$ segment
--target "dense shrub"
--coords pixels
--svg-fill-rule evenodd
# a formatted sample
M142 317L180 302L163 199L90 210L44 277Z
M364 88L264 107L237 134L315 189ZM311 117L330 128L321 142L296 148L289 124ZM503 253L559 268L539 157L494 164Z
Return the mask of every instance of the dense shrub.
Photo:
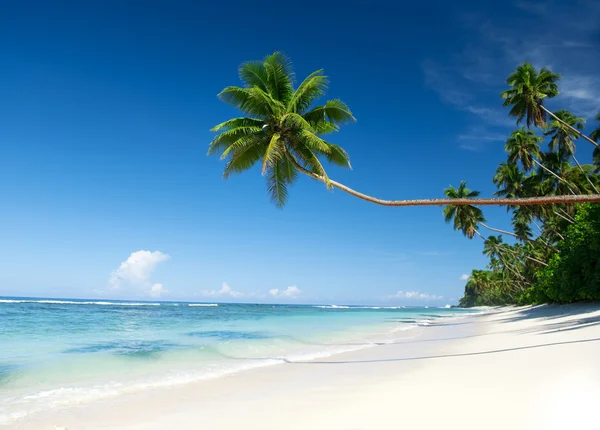
M564 235L565 239L557 243L560 253L554 254L545 268L538 273L538 279L535 286L529 294L530 300L534 302L548 301L565 303L582 300L600 300L600 204L585 204L580 207L575 217L575 222L568 227Z

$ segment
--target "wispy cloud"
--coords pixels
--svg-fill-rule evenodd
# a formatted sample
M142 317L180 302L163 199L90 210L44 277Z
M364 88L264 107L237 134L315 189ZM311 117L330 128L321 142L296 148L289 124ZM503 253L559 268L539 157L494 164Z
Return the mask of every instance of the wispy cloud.
M469 42L449 53L445 59L425 60L422 65L426 85L438 93L442 101L472 115L468 128L477 127L478 133L465 132L458 136L458 145L463 149L477 151L486 149L488 144L498 140L500 135L506 135L516 125L514 119L508 117L508 110L501 107L500 93L505 87L505 78L518 65L526 61L532 62L536 67L548 67L564 76L559 85L562 94L547 103L551 109L568 108L578 115L589 118L600 111L600 77L597 72L600 68L600 35L597 24L600 19L600 2L593 0L580 0L576 2L548 1L544 2L518 1L512 4L515 17L508 22L476 12L471 12L461 17L464 28L472 33Z
M302 292L298 287L294 286L288 286L287 288L283 290L278 290L280 289L276 288L269 290L269 294L273 297L294 298L298 297Z
M436 301L443 300L443 296L435 295L430 294L417 291L403 291L401 290L392 295L388 296L389 299L402 299L417 300L432 301Z
M140 250L130 254L128 258L120 264L118 268L112 273L109 279L109 292L119 292L124 288L131 289L130 293L140 294L141 293L154 297L159 297L164 294L169 293L162 284L156 284L151 281L151 276L156 267L161 263L170 259L170 256L159 251Z
M470 275L468 274L464 274L460 276L459 280L464 281L468 280L470 277Z

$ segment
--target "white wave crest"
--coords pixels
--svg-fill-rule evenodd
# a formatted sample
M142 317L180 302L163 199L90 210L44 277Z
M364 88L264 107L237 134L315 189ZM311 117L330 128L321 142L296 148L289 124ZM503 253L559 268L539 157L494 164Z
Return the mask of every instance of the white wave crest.
M69 305L88 305L111 306L160 306L160 303L134 302L119 302L97 301L77 301L55 300L32 300L24 299L20 300L6 299L0 299L0 303L31 303L46 304Z
M188 304L188 306L193 307L217 307L220 305L216 304Z
M319 306L312 306L316 308L329 309L346 309L350 308L349 306L337 305L323 305Z

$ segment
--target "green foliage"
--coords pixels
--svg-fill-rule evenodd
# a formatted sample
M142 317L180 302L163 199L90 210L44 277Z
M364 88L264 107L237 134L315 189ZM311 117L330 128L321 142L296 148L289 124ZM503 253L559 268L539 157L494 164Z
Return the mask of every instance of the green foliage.
M565 205L506 207L511 216L514 233L522 243L504 243L501 236L491 236L484 239L483 252L490 260L486 270L474 270L465 287L465 293L460 302L461 306L546 303L555 302L563 303L591 299L600 300L600 204L589 204L582 205ZM600 186L600 149L595 148L592 155L595 165L580 164L576 157L576 140L581 136L564 124L583 131L585 120L566 110L560 110L554 113L559 119L551 118L547 124L543 101L559 94L557 82L561 77L547 69L538 70L526 62L507 78L510 88L502 94L504 105L512 107L508 115L517 117L517 124L524 121L527 127L515 130L506 141L507 160L499 165L492 179L497 188L496 195L513 198L554 195L585 194L597 194ZM476 216L467 209L463 213L450 205L443 210L447 222L454 219L454 228L470 238L477 234L477 219L484 219L480 210ZM451 187L445 194L451 198L466 193ZM591 134L592 139L600 142L600 127ZM540 145L546 139L548 152L541 152ZM538 127L543 135L537 133L530 127ZM595 120L600 121L600 113Z
M539 273L535 289L537 299L547 297L550 301L563 303L581 300L600 300L600 204L585 204L579 208L575 217L575 222L567 228L564 235L565 239L558 244L559 253L553 255L549 262L548 266Z
M340 125L356 121L348 106L338 99L326 101L323 105L313 107L314 103L325 94L329 82L321 69L311 73L298 87L294 88L294 74L290 60L278 51L262 60L243 63L239 70L239 75L244 87L231 86L224 89L218 96L223 101L238 109L247 116L228 120L214 127L212 131L218 133L209 146L208 155L221 154L221 159L227 160L223 177L227 178L233 173L243 172L260 163L272 201L281 208L288 199L288 186L296 180L298 170L321 176L326 184L330 185L322 160L347 168L351 167L348 154L340 147L324 140L322 136L339 130Z

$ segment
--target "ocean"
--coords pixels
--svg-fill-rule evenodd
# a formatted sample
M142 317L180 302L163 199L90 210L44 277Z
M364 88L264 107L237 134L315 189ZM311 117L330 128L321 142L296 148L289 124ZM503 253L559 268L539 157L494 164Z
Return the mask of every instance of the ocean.
M475 312L456 308L317 305L226 304L216 303L106 301L0 297L0 425L8 425L29 414L45 410L157 387L162 387L213 378L258 367L276 365L291 361L309 360L369 347L410 335L408 331L416 327L429 325L439 318L464 316Z

